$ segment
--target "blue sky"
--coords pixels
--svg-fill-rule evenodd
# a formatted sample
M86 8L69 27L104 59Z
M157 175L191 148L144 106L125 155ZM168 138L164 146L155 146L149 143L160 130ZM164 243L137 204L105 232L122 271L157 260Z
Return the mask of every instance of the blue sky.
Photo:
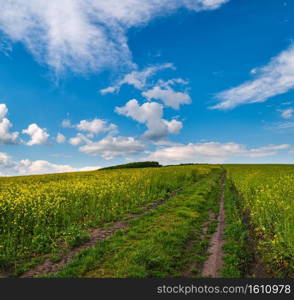
M0 174L5 175L33 174L94 169L99 167L139 160L157 160L164 164L189 162L230 163L294 163L294 152L294 2L285 0L157 0L147 1L139 0L81 1L54 1L30 0L25 3L19 0L9 1L0 0L2 9L0 16Z

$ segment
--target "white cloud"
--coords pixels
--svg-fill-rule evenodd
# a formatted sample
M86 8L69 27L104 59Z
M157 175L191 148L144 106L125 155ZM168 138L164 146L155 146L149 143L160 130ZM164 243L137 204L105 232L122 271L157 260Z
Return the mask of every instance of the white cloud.
M132 86L136 88L137 89L141 90L146 86L148 79L154 75L159 71L165 69L174 69L174 67L171 63L167 63L165 64L148 67L141 71L133 71L127 74L113 86L110 86L104 89L100 90L100 93L103 95L108 93L112 93L117 92L119 91L122 85L127 84Z
M8 154L1 152L0 153L0 174L1 176L6 175L8 175L15 172L16 165L15 163Z
M146 24L156 16L168 14L182 7L196 11L217 9L229 0L123 0L109 0L105 1L97 0L52 0L48 1L42 0L15 0L11 1L1 0L0 29L12 42L22 42L39 61L47 64L57 72L63 72L66 68L76 72L95 71L100 71L106 68L121 65L132 65L132 56L128 47L126 33L129 28Z
M69 165L54 164L45 160L39 160L33 161L26 159L18 161L14 161L7 153L0 152L0 173L2 176L17 175L43 174L54 173L72 172L81 171L88 171L98 169L101 167L99 166L90 166L79 168L75 168Z
M268 151L283 150L288 149L290 146L287 144L283 144L279 145L274 145L266 146L254 149L252 149L249 151L256 152Z
M29 125L27 129L22 130L22 133L29 135L31 139L26 143L28 146L37 145L42 145L47 144L49 136L45 128L40 128L36 123Z
M116 137L108 136L97 142L89 142L85 145L79 148L80 151L91 155L98 155L103 157L103 158L108 160L116 157L128 155L133 155L138 154L143 152L146 146L132 137L122 137L120 136Z
M168 127L167 128L168 133L173 134L178 134L181 130L183 127L183 126L182 122L178 121L174 119L170 121L164 120L163 119L164 124Z
M84 120L80 121L80 123L76 125L76 127L79 131L83 131L86 132L91 135L96 135L105 132L116 132L117 130L117 126L114 124L107 124L107 121L101 119L97 119L97 118L91 121Z
M284 102L282 102L281 105L289 105L293 103L289 101L288 101Z
M286 129L293 128L294 126L294 122L280 122L282 123L278 123L277 126L278 129Z
M117 126L114 124L110 123L109 125L107 121L100 119L95 118L92 121L82 120L76 125L71 125L71 128L75 128L79 131L85 132L87 134L86 135L79 133L78 132L76 136L69 139L69 143L74 146L77 146L83 143L92 143L91 139L96 135L107 132L109 135L113 135L117 133Z
M118 89L116 86L110 86L106 88L100 90L100 93L103 95L116 92Z
M56 137L56 142L60 144L64 143L66 140L66 138L63 134L59 133L58 133Z
M219 99L220 103L212 107L214 109L231 109L239 105L249 103L264 102L269 98L286 92L294 88L294 44L277 56L271 59L268 65L257 69L254 71L255 79L246 82L236 87L229 89L217 94L217 98Z
M118 114L124 115L133 119L141 123L143 123L147 122L152 119L157 119L155 120L161 119L161 118L163 114L163 106L160 104L155 102L145 103L141 106L139 105L137 100L135 99L131 99L133 100L128 101L125 106L121 107L116 107L115 110Z
M143 134L144 138L155 141L163 140L167 138L168 134L175 134L179 133L183 126L181 121L173 120L169 121L162 119L163 113L163 107L161 104L154 102L149 102L145 103L140 106L136 99L131 99L133 100L128 101L125 106L121 107L116 107L115 110L118 114L127 116L137 121L146 125L148 130Z
M188 8L196 11L207 10L212 10L217 9L222 5L230 1L231 0L185 0L184 3Z
M17 143L17 139L19 135L19 133L18 132L14 132L10 133L9 130L12 126L11 122L6 118L3 118L0 122L0 144L13 144Z
M281 113L282 118L287 119L288 119L292 118L294 111L294 109L292 108L287 108L289 109L279 110Z
M17 139L19 135L19 133L18 132L14 132L10 133L9 131L12 126L10 120L5 117L8 113L8 110L6 104L2 104L4 103L0 104L0 144L15 144L17 143Z
M278 152L277 151L288 149L290 146L286 144L272 146L268 146L248 149L247 147L241 144L233 143L208 142L206 143L195 143L197 144L190 143L186 145L179 145L170 147L160 148L150 154L147 159L158 161L165 164L188 163L199 163L220 163L224 162L229 159L236 157L240 157L255 158L264 157L274 155Z
M68 165L61 165L48 162L49 161L41 160L32 161L30 160L27 159L23 160L19 161L21 162L16 163L16 167L18 174L38 174L53 173L72 172L76 170L76 169Z
M95 135L105 132L110 132L108 133L113 134L117 133L117 126L114 124L110 123L110 125L107 121L100 119L96 118L92 120L82 120L77 124L72 124L72 122L68 119L63 120L61 124L62 128L73 128L78 130L79 131L86 132L88 137L92 137Z
M1 105L0 103L0 118L1 120L6 116L8 112L8 108L7 108L6 104L2 103Z
M62 121L61 126L64 128L71 128L74 126L70 123L72 122L68 119L66 119Z
M81 145L79 144L91 142L91 140L84 135L80 133L79 132L76 136L69 139L69 143L74 146Z
M167 106L171 107L175 109L179 109L180 104L190 104L191 102L191 98L187 92L183 92L175 91L171 86L175 84L175 83L182 84L187 84L187 82L181 79L173 79L166 82L162 81L159 81L158 84L151 89L143 92L142 95L143 96L149 100L155 99L156 100L160 100Z
M39 174L60 173L69 172L88 171L95 170L101 168L100 166L91 166L79 168L75 168L69 165L67 165L55 164L44 160L40 160L32 161L25 159L27 160L21 160L17 165L17 170L19 175L35 174Z
M101 168L101 166L88 166L80 168L76 169L79 171L92 171L97 170Z

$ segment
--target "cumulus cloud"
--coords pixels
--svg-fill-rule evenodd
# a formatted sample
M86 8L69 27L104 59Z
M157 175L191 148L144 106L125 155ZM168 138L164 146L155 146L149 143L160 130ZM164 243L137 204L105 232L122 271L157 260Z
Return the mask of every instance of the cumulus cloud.
M8 108L7 108L6 104L2 104L4 103L0 104L0 118L1 120L6 116L8 112Z
M95 118L92 120L82 120L77 124L72 124L72 122L68 119L63 120L61 124L62 128L73 128L86 133L88 137L92 137L101 133L108 132L113 134L117 132L117 127L115 124L111 123L110 124L106 121L101 119Z
M56 142L60 144L64 143L66 140L66 138L63 134L59 133L58 133L56 137Z
M162 120L163 122L167 127L167 129L168 133L173 134L178 134L181 130L183 127L183 126L182 122L178 121L174 119L170 121L164 120Z
M115 136L117 133L117 126L114 124L110 124L106 121L99 119L95 119L91 121L84 120L80 121L77 125L72 125L72 128L75 128L80 131L85 132L85 134L79 132L73 137L69 139L69 143L74 146L80 146L78 151L91 155L96 156L100 156L107 160L112 159L119 156L130 155L141 153L145 149L145 145L131 137ZM109 133L105 137L97 141L93 140L94 136L101 133ZM175 124L170 125L171 128L175 127Z
M30 140L25 144L29 146L36 145L42 145L47 144L49 136L46 129L44 128L40 128L37 124L33 123L34 124L29 125L27 129L22 130L22 133L26 134L30 136Z
M1 152L0 153L0 175L7 175L11 173L11 171L14 172L16 167L16 164L11 158L8 154Z
M33 161L29 160L25 159L27 160L21 160L17 165L18 174L20 175L35 174L40 174L59 173L70 172L87 171L96 170L102 167L98 166L89 166L80 168L76 168L69 165L54 164L45 160L39 160Z
M186 145L180 145L162 148L160 148L155 151L151 153L147 159L159 161L166 164L173 163L220 163L232 158L237 157L257 158L275 155L278 151L287 149L290 147L288 144L276 145L264 146L266 147L252 148L250 149L245 146L241 144L235 143L229 143L210 142L206 143L190 143Z
M3 104L0 104L0 144L15 144L17 143L17 139L19 135L19 133L17 132L10 132L10 127L11 129L12 125L9 119L5 118L8 113L8 109L6 105L6 104L1 103Z
M15 144L17 143L17 139L19 135L19 133L18 132L14 132L10 133L9 131L12 126L11 122L6 118L3 118L0 122L0 144Z
M254 79L246 82L238 86L219 93L216 96L219 101L217 105L210 107L213 109L231 109L242 104L261 102L265 101L269 98L286 92L294 88L294 43L289 48L281 53L277 56L271 59L268 65L260 68L254 69L254 72L250 72L256 77Z
M171 107L174 109L179 109L180 104L190 104L191 102L191 98L187 92L179 91L175 91L172 87L172 85L177 84L187 84L187 82L181 79L173 79L165 82L160 80L156 86L155 85L152 89L142 92L142 96L148 99L149 101L153 99L162 101L166 107L167 106Z
M53 173L72 172L76 170L76 169L68 165L61 165L48 162L49 161L42 160L30 161L32 160L24 159L26 160L22 160L19 162L15 162L15 167L19 175L20 174L38 174Z
M99 141L95 142L90 141L85 145L79 148L80 151L91 155L98 155L103 157L104 159L109 160L119 156L132 155L138 154L143 152L146 146L132 137L125 137L119 136L115 137L111 136L107 136Z
M109 124L107 121L100 119L95 118L91 121L85 120L81 120L78 124L74 125L71 124L71 128L74 128L78 130L78 131L85 132L85 134L81 133L80 132L76 134L76 136L69 139L69 143L74 146L77 146L83 143L90 143L92 138L96 135L103 133L107 133L111 135L117 134L118 130L116 125L112 123Z
M118 92L120 90L121 86L127 84L132 86L139 90L141 90L146 86L148 79L154 75L159 71L165 69L174 69L174 68L173 64L169 63L168 63L160 65L147 67L141 71L133 71L127 74L120 80L114 85L101 90L100 89L100 93L103 95L105 94Z
M116 107L115 110L118 114L127 116L147 126L147 131L143 135L144 138L155 141L163 140L167 138L168 134L175 134L179 133L183 126L181 121L173 120L169 121L162 119L163 113L163 107L161 104L154 102L149 102L145 103L140 106L136 99L131 99L133 100L128 101L125 106L121 107Z
M52 163L45 160L39 160L33 161L26 159L18 161L14 161L7 153L0 152L0 173L2 176L15 175L26 175L37 174L60 173L67 172L84 171L88 171L98 169L101 167L99 166L90 166L79 168L75 168L69 165L65 165Z
M81 145L79 144L91 142L91 140L84 135L80 133L79 132L76 136L69 139L69 143L74 146Z
M96 0L52 0L48 1L40 0L30 0L26 1L20 0L7 1L1 0L0 29L10 41L23 43L38 61L46 63L58 73L62 72L67 69L77 72L94 71L100 71L106 68L121 65L132 65L132 56L128 47L126 33L129 28L146 24L156 16L169 14L182 7L196 11L216 9L230 0L152 0L148 1L142 0L110 0L106 1Z
M105 132L116 132L117 130L117 126L114 124L108 124L107 121L100 119L95 118L94 120L90 121L85 120L81 120L80 123L75 126L79 131L83 131L86 132L91 135L96 135Z

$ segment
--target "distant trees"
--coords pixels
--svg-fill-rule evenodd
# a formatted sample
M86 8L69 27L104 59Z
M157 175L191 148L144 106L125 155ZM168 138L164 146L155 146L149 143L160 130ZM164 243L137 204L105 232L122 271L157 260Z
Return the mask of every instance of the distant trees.
M162 167L158 162L154 161L146 161L144 162L136 162L125 164L124 164L113 166L108 167L99 169L99 170L116 169L134 168L140 168L157 167Z

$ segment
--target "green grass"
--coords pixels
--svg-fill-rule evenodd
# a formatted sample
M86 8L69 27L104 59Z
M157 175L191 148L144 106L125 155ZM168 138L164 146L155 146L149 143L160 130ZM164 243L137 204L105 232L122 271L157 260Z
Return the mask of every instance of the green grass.
M241 278L245 276L247 272L247 268L249 263L251 259L251 255L248 246L248 235L246 225L243 221L242 214L242 210L240 206L240 200L241 200L237 194L231 181L227 180L225 184L225 196L224 200L225 210L225 223L227 224L225 228L225 243L223 246L224 254L224 263L223 267L221 271L221 276L225 278Z
M206 197L207 197L206 206L206 210L202 214L201 225L195 227L188 246L182 260L182 270L180 273L182 277L197 278L201 277L201 271L203 264L207 259L209 255L207 251L209 246L211 236L215 231L218 223L216 219L217 215L219 212L219 203L221 190L219 182ZM213 213L213 218L208 214Z
M164 204L153 211L151 211L139 219L131 221L128 229L118 231L108 239L98 242L95 247L84 250L59 272L55 274L50 274L49 277L110 277L114 278L129 277L138 277L142 278L151 277L170 277L181 276L181 271L185 265L187 265L193 257L187 259L187 245L189 241L195 237L195 232L201 228L205 219L207 218L209 210L215 205L215 197L211 197L218 188L218 180L222 169L215 169L212 174L185 188L176 196ZM200 240L198 240L198 244L194 241L195 246L202 247Z

